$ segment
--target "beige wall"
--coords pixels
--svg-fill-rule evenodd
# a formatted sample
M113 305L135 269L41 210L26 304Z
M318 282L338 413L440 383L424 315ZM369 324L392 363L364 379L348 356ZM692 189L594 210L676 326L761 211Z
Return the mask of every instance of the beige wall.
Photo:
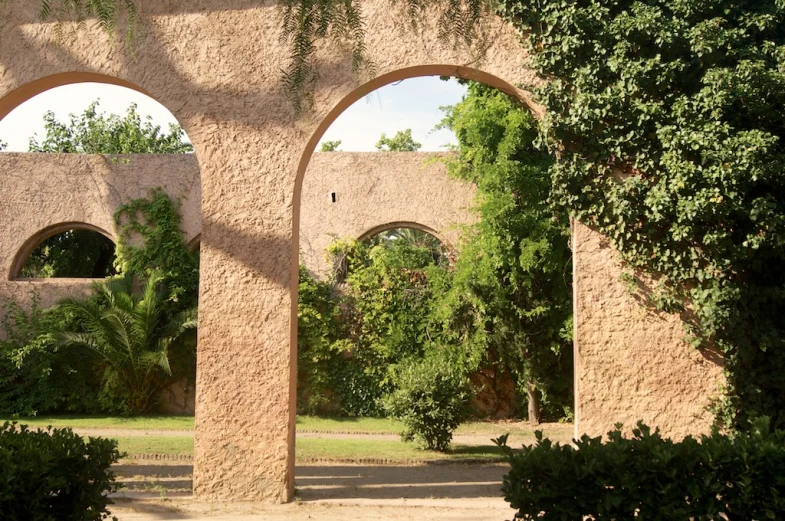
M62 40L57 37L56 24L38 21L38 2L3 2L0 8L0 117L36 93L58 85L90 80L123 84L150 94L173 112L192 140L201 176L202 263L194 470L194 491L200 498L290 500L293 493L296 351L296 291L302 182L312 152L322 134L339 113L371 90L400 79L421 75L451 75L483 81L523 98L526 94L511 87L536 82L513 31L498 24L490 29L491 46L484 61L462 47L439 41L435 27L424 27L421 34L405 33L386 0L362 1L369 53L379 75L361 87L351 72L351 56L337 43L320 43L316 58L320 76L313 92L313 109L301 118L294 115L280 79L291 51L279 42L280 12L273 3L254 0L140 0L141 25L133 55L124 47L121 28L111 45L94 21L74 35L67 26ZM580 356L578 385L592 389L592 414L599 410L639 417L640 395L651 392L660 397L647 403L676 411L707 402L708 396L695 397L683 378L673 378L673 387L651 389L640 386L620 395L610 388L615 381L637 379L641 367L633 363L648 349L647 338L672 338L661 345L664 358L684 359L684 346L673 332L677 327L621 303L612 271L602 292L594 292L591 301L576 298L578 316L576 341ZM583 278L595 280L598 267L580 260L585 234L575 233L577 289L592 287ZM587 419L579 398L578 429L588 420L593 430L618 420L611 415ZM705 430L705 422L677 425L679 432ZM682 365L647 365L651 371L671 371ZM608 349L610 332L619 340L618 349ZM17 167L2 174L25 176ZM602 362L613 367L612 373L594 364ZM94 186L95 191L110 193L109 186ZM4 218L1 227L18 225ZM648 333L628 335L626 328ZM690 376L702 370L690 365Z
M473 185L449 178L443 160L448 157L444 154L395 152L350 153L315 153L304 178L301 205L300 242L301 262L310 270L318 274L326 274L331 267L325 257L325 250L334 238L362 238L370 232L377 232L389 225L417 224L428 231L434 231L441 240L451 246L457 246L461 236L461 227L474 222L474 215L471 208L476 191ZM332 203L332 193L336 194L336 202Z
M595 436L603 435L612 428L615 422L622 422L628 430L640 420L653 427L659 427L664 435L679 439L689 434L705 433L710 430L713 416L707 409L718 392L723 372L717 357L703 354L688 345L679 316L655 312L644 307L621 280L623 270L617 254L599 233L580 223L573 225L574 307L575 349L576 437L585 433Z

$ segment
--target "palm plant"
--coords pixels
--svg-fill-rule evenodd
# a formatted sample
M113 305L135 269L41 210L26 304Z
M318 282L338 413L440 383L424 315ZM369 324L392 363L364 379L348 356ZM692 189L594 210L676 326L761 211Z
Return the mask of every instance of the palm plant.
M436 265L443 265L447 260L447 251L441 241L433 235L427 232L413 228L396 228L382 232L376 236L376 242L382 244L406 244L413 247L429 249Z
M125 408L128 412L137 413L149 411L154 404L155 397L162 389L171 384L170 349L186 330L197 328L196 308L186 310L173 317L168 316L164 308L166 294L161 287L162 276L161 272L152 272L142 286L141 291L135 291L135 280L129 275L94 284L95 295L88 300L66 299L59 306L74 316L77 330L61 331L56 334L57 343L62 346L86 348L97 356L105 366L104 382L114 382L124 388Z

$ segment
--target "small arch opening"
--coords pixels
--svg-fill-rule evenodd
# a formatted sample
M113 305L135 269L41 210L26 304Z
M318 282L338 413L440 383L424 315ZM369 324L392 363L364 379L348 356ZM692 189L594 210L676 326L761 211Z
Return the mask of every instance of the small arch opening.
M30 279L69 278L102 279L116 274L115 265L115 244L108 233L96 227L81 223L64 223L43 231L28 240L19 255L12 271L11 280Z

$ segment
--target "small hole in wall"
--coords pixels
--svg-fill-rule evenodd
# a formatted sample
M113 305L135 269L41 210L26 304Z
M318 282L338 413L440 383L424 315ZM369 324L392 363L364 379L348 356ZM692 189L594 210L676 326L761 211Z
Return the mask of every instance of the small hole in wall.
M336 193L332 191L331 196L332 203L335 203L336 201Z

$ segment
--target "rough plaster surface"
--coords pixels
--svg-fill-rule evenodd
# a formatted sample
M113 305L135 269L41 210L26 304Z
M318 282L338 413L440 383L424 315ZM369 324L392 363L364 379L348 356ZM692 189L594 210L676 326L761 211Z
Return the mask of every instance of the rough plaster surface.
M437 237L449 245L458 246L462 227L475 221L470 208L477 190L472 185L449 178L442 160L447 156L443 154L396 152L346 153L345 152L315 153L304 178L301 204L300 239L301 262L310 270L324 275L331 267L325 258L325 250L334 238L361 238L367 234L381 231L386 227L396 227L403 224L414 224L436 232ZM335 193L336 203L331 202Z
M684 331L679 316L653 312L642 306L621 280L622 268L617 255L599 233L580 223L575 223L572 236L573 245L576 345L576 437L585 434L600 436L610 430L615 422L622 422L629 430L639 420L661 429L663 433L676 439L710 431L713 416L708 410L712 397L717 396L722 378L722 368L716 356L702 353L690 347L684 339Z
M479 80L525 98L526 94L511 86L535 83L513 31L492 21L487 57L479 62L475 52L438 40L436 27L425 25L419 34L406 32L405 24L385 0L363 1L369 55L377 67L377 77L359 87L351 72L351 55L336 42L321 44L317 53L319 75L310 113L295 118L282 86L281 70L286 68L290 50L280 42L281 15L274 3L255 0L138 0L141 22L133 55L123 44L121 27L111 45L93 20L76 33L67 24L60 40L55 24L38 21L38 1L0 3L0 117L38 92L66 83L100 81L125 85L150 94L173 112L193 142L202 180L202 222L199 350L197 381L194 469L194 492L203 499L287 501L293 497L296 351L296 292L301 183L317 140L339 113L371 90L400 79L420 75L452 75ZM583 359L579 384L593 388L595 400L622 400L617 407L632 412L637 404L627 395L615 395L610 382L634 377L641 368L630 363L646 345L635 345L651 334L638 335L620 343L618 350L604 350L615 362L614 380L589 357ZM582 353L594 353L609 331L621 330L615 313L587 314L579 325L576 340ZM597 268L578 259L576 280L580 291L582 276L595 276ZM662 345L669 357L682 358L683 343ZM642 316L635 328L658 330L664 325ZM601 295L608 308L621 296ZM650 370L673 372L673 366L655 365ZM612 424L617 418L604 416L591 421ZM588 415L578 411L579 422ZM698 428L695 423L678 428ZM9 226L6 216L0 226ZM675 385L669 392L681 393Z

